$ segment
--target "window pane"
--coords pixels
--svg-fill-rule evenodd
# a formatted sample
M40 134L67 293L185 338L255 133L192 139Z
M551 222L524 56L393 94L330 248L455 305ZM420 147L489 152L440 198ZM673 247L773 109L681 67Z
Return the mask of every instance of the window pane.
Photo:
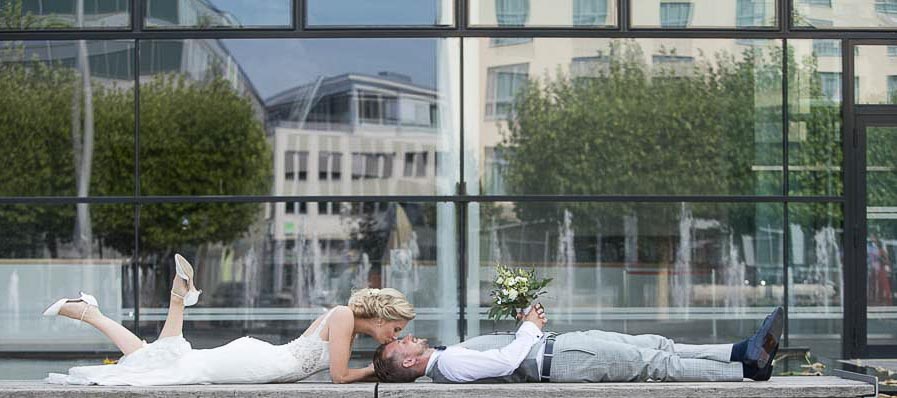
M380 206L365 206L361 203L322 202L308 208L308 214L287 214L279 203L216 203L212 204L174 203L142 206L140 223L143 284L140 297L142 330L148 336L155 336L160 332L167 310L174 268L171 247L176 247L196 268L196 284L204 293L185 321L185 334L195 348L215 347L238 337L249 335L276 344L286 343L298 337L325 308L345 303L354 289L392 287L404 293L415 306L418 317L404 330L445 343L458 342L457 260L454 209L452 204L414 203L385 203ZM377 345L371 338L359 338L354 350L372 351ZM264 219L265 207L274 207L274 217ZM329 209L325 215L319 208Z
M469 6L469 22L470 26L497 27L613 27L617 25L617 0L471 0Z
M436 151L457 154L458 65L452 65L459 50L458 39L233 39L225 40L161 40L141 41L141 193L148 195L426 195L454 193L460 158L440 165L446 173L399 175L384 167L386 155L427 152L430 160ZM298 153L293 179L282 162L288 152ZM343 171L351 174L351 181L341 180ZM416 106L399 106L402 101Z
M164 29L188 28L193 29L235 28L291 28L293 16L292 0L145 0L146 8L145 26L149 28Z
M789 40L789 72L789 189L791 195L808 195L839 196L843 194L842 174L843 158L841 124L842 72L842 62L840 40L796 40Z
M0 205L0 273L6 304L0 315L0 352L31 351L63 352L68 351L118 351L111 342L92 328L63 320L42 318L41 313L51 304L62 297L69 297L81 290L96 297L104 314L116 322L133 320L133 293L131 279L131 264L134 251L134 207L130 205ZM91 364L99 365L101 360Z
M810 29L892 29L897 27L897 1L893 0L791 0L793 5L792 25L797 28Z
M0 147L7 149L0 159L0 196L101 196L134 195L134 74L133 57L134 45L132 41L26 41L22 42L0 42L0 94L0 136Z
M0 30L42 30L49 29L56 30L79 29L126 29L130 27L130 0L0 0Z
M858 92L855 96L856 104L897 104L897 63L890 46L856 46L857 52L854 57L856 73L855 77L860 83Z
M513 320L495 324L484 317L491 303L490 292L496 264L517 267L534 268L538 276L553 278L542 301L550 313L553 332L595 329L633 334L660 333L677 341L709 343L738 341L753 333L758 324L773 307L784 304L782 204L673 203L669 204L623 203L576 203L500 202L471 204L469 208L470 242L468 246L468 334L473 335L514 328Z
M771 0L632 0L632 27L646 28L682 29L687 28L762 29L776 28L777 22L776 0Z
M312 27L367 26L373 27L382 26L412 26L435 27L450 26L454 24L454 0L379 0L375 1L365 0L307 0L307 19L306 25Z
M469 192L488 194L688 194L777 195L782 193L782 88L781 41L775 40L693 39L641 39L621 40L601 39L535 38L528 52L509 51L491 46L489 38L467 38L464 47L466 94L466 151L476 155L465 157Z
M813 355L831 358L840 357L843 314L842 300L843 290L843 236L844 230L842 209L840 204L789 204L790 235L789 262L789 324L790 346L811 347Z

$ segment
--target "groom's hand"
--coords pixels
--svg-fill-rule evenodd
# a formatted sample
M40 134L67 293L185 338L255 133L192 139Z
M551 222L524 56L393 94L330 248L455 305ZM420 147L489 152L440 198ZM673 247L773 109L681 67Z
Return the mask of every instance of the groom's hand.
M525 322L528 321L536 325L540 330L544 327L547 322L547 318L544 312L544 309L541 304L535 304L530 312L521 319Z

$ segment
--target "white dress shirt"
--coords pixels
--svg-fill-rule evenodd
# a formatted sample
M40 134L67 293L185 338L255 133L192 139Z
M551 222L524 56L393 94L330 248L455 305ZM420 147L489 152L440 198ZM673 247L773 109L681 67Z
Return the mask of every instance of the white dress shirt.
M426 370L429 374L435 362L439 370L445 377L454 382L469 382L486 378L507 376L513 373L521 364L534 345L542 341L543 333L533 322L523 322L516 333L515 340L503 348L479 351L468 349L457 345L449 346L446 350L433 352L428 361Z

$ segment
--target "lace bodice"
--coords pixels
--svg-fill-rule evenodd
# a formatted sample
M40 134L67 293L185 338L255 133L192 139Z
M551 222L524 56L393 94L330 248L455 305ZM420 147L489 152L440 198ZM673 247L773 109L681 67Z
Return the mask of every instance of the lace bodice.
M297 380L303 379L313 374L326 369L329 367L329 349L328 342L321 339L320 334L324 328L333 310L330 310L311 334L301 336L288 343L283 346L297 359L299 366L295 375Z

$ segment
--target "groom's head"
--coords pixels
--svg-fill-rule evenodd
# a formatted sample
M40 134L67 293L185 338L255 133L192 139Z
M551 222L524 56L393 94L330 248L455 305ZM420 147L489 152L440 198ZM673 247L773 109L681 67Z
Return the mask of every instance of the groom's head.
M425 373L427 362L432 351L427 343L427 339L419 339L410 334L401 339L379 346L375 352L373 362L376 376L383 382L412 382Z

